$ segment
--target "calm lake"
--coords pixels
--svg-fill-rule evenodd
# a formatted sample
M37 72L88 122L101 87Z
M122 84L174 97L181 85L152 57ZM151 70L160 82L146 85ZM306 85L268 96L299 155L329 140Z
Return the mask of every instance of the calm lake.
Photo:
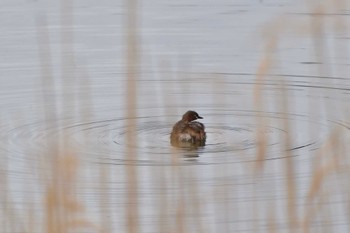
M139 1L135 9L127 0L78 1L4 0L0 3L0 175L0 232L201 232L350 232L350 200L349 165L350 115L349 40L350 5L345 1L308 2L295 0L217 0ZM205 147L188 149L171 147L169 138L172 127L187 110L196 110L204 119L199 121L206 125L207 139ZM133 28L128 15L137 23Z

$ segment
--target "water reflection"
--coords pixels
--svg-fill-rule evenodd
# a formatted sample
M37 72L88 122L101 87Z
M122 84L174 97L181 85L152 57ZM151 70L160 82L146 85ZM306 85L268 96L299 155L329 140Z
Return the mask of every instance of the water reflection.
M171 145L175 147L184 148L186 148L192 150L196 150L201 147L204 147L205 145L205 139L201 141L181 141L171 140Z

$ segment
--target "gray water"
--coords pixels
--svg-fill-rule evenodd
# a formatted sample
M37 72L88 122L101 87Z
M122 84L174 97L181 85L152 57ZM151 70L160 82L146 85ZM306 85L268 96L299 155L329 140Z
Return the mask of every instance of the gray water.
M348 48L349 32L340 25L348 23L349 7L339 9L330 2L320 14L316 4L306 4L301 1L210 1L206 0L166 1L154 0L140 2L138 12L138 72L136 84L137 102L134 141L126 140L131 120L127 118L128 100L126 66L126 6L124 2L107 0L99 1L76 1L72 4L38 1L16 1L1 1L0 28L0 105L2 110L0 116L2 193L1 232L22 232L32 223L34 232L45 232L46 218L45 201L52 174L45 162L58 153L55 148L78 157L79 165L73 197L85 208L73 211L72 219L84 219L88 224L71 228L71 232L127 232L128 194L127 165L135 166L137 186L137 213L134 218L141 232L317 232L349 232L349 196L348 173L349 107ZM205 147L189 150L170 147L169 136L172 126L189 109L197 111L204 119L208 139ZM132 160L127 156L129 147L137 154ZM292 225L291 208L298 224ZM324 26L319 35L316 29L319 25ZM20 226L14 228L12 223L18 221ZM317 187L317 176L322 182ZM288 174L288 166L292 166L292 171Z

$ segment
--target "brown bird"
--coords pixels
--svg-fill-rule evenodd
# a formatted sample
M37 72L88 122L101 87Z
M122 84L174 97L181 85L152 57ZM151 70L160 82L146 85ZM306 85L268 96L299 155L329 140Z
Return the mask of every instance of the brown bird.
M199 116L197 112L189 110L183 115L181 120L176 123L173 127L170 137L171 144L177 146L181 145L182 143L191 144L199 146L204 146L205 144L206 138L205 125L195 120L199 119L203 119L203 117Z

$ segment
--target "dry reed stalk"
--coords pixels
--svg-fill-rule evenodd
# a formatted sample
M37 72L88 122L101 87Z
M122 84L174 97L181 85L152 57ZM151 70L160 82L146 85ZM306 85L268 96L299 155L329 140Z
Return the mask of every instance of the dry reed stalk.
M184 167L181 166L181 162L183 158L179 156L181 152L179 154L178 148L173 147L169 144L172 157L171 164L171 180L170 185L171 183L172 188L177 187L178 190L172 201L175 203L171 205L174 209L175 220L174 218L175 227L173 227L172 232L177 233L185 233L186 231L187 210L186 195L186 189L185 180L186 178L183 173ZM187 93L188 93L190 89L185 82L182 82L176 86L174 84L175 92L179 89ZM179 71L175 73L175 80L183 80L181 79L187 80L191 77L187 77L188 73L179 72ZM187 101L184 101L187 95L182 95L180 101L187 103ZM171 110L172 113L174 111L177 115L179 112L175 110ZM176 102L173 98L169 103ZM184 67L186 66L181 64L180 67ZM186 71L188 69L182 68ZM180 110L183 111L183 109Z
M187 187L186 187L189 198L187 205L187 209L190 209L190 216L194 218L194 220L190 222L192 223L190 224L194 224L194 231L204 233L205 231L201 221L200 220L201 212L202 214L201 207L201 202L202 196L199 194L198 189L198 185L196 182L197 178L193 170L189 169L187 173L186 178L189 178L190 180L187 185Z
M259 114L257 117L258 125L257 142L258 140L257 158L256 171L260 171L263 167L263 165L266 155L266 149L267 139L263 133L265 128L266 122L261 114L263 110L262 104L263 100L262 95L263 91L262 90L264 78L270 69L275 60L272 54L276 49L279 42L278 36L281 32L282 27L280 21L277 24L278 27L274 27L272 33L269 38L265 50L265 56L258 68L257 76L254 91L256 109L258 109ZM287 208L288 224L290 232L295 232L297 229L297 223L295 202L296 198L296 188L294 175L294 164L290 149L291 145L290 130L288 118L288 114L289 110L288 105L288 94L284 80L282 78L281 83L281 92L277 95L282 97L281 102L276 104L282 107L282 113L284 113L283 122L283 128L287 133L284 139L284 150L286 154L285 163L287 182L286 181L287 195Z
M157 200L158 214L159 225L158 226L159 232L171 232L170 226L171 220L166 217L173 213L171 211L173 206L171 198L171 193L167 191L175 185L172 178L171 180L169 176L169 171L167 170L168 166L164 166L154 170L151 166L151 171L154 175L156 184L154 185L161 187L160 194L160 198L161 199ZM173 93L174 85L170 85L166 86L162 86L160 89L161 96L162 96L160 105L164 107L164 115L170 114L171 115L175 115L176 111L175 108L172 107L176 101L173 96L169 97L169 93ZM160 71L161 79L172 81L171 77L168 72L170 65L165 61L161 61L158 66ZM169 142L171 158L172 158L172 163L176 163L175 158L176 154L175 149L171 147L170 142ZM175 168L171 168L170 176ZM166 162L170 158L166 158ZM171 128L168 132L170 133Z
M174 231L174 232L179 233L185 233L186 231L186 206L187 208L185 197L185 186L182 168L180 164L179 163L179 159L181 159L176 152L175 152L172 159L172 168L171 172L172 180L172 185L176 187L178 187L178 192L175 193L178 194L174 197L175 205L174 207L175 211L175 221L176 225Z
M111 171L110 170L109 165L101 165L98 167L99 171L98 178L99 176L99 188L100 192L98 194L99 198L99 202L100 216L99 215L100 223L101 233L108 233L113 232L112 229L112 223L109 216L113 215L111 209L110 205L106 204L105 203L111 200L110 193L109 195L110 190L110 186L107 184L110 184Z
M285 81L281 78L281 88L282 94L281 92L282 102L281 101L282 108L282 112L284 116L283 119L283 128L286 132L284 140L285 146L284 144L285 158L284 160L285 164L285 169L287 180L286 184L287 196L288 215L289 221L288 221L291 232L297 232L298 223L296 205L296 188L297 188L295 180L295 167L291 149L292 148L291 137L290 135L291 131L290 123L288 120L289 107L288 98L288 90L287 92Z
M313 166L314 171L306 201L309 207L303 220L303 228L304 232L309 232L310 224L313 218L322 218L322 221L330 223L332 220L332 215L322 207L324 204L316 199L317 196L324 201L324 200L329 198L328 196L322 188L327 178L332 174L336 174L340 169L339 159L343 153L341 149L342 147L340 138L344 135L336 128L330 135L328 140L324 144L320 150L318 155L314 161ZM313 38L315 56L319 64L318 68L318 72L321 77L332 77L334 70L328 65L331 64L330 56L325 34L331 30L336 33L341 31L344 29L342 20L336 14L344 9L335 6L334 2L338 2L340 6L345 6L345 1L327 1L311 7L314 14L311 22L312 26L312 30L311 34ZM328 119L332 119L332 114L336 113L337 117L341 117L343 115L341 111L348 108L337 101L334 106L331 99L324 99L324 106L327 118ZM325 86L335 87L335 90L331 89L327 90L322 93L325 96L334 96L339 98L339 94L336 89L336 80L329 78L323 81ZM332 18L333 22L333 27L329 28L327 23L328 17L324 17L327 13L334 14L333 9L335 8L335 16ZM335 45L336 53L344 55L340 46ZM330 230L332 227L326 224L330 228L325 228L326 232ZM317 207L318 211L313 211Z
M278 34L276 29L273 29L272 33L269 33L270 37L267 40L264 46L264 55L259 64L257 69L254 87L253 92L254 102L254 106L257 113L255 118L257 123L256 130L256 161L254 165L254 174L255 172L257 182L262 185L263 180L262 176L264 165L266 158L268 139L265 134L268 119L264 115L264 86L266 77L271 70L273 64L275 60L273 54L278 44ZM252 209L254 219L259 219L259 215L261 204L254 201ZM261 187L258 185L253 185L253 196L257 198L260 191ZM259 232L259 223L252 225L253 232Z
M226 178L219 181L220 183L218 188L212 192L212 198L221 201L225 200L225 203L220 210L219 217L225 216L222 221L230 222L232 217L233 217L232 212L233 212L232 208L235 202L231 202L231 196L233 195L232 190L235 189L226 184L232 182L231 178ZM216 74L211 77L211 91L213 106L230 106L228 99L226 94L227 92L226 87L224 81L220 80L220 74ZM213 170L213 174L222 176L223 177L230 177L231 164L225 164L223 160L222 169L217 170ZM235 230L229 228L231 228L230 224L226 224L220 231L225 232L231 232ZM234 212L238 212L238 205L236 205L234 209ZM225 121L220 123L228 124L226 117ZM206 228L202 225L200 229L205 230ZM232 122L230 118L229 120L230 124ZM232 154L233 157L237 155ZM203 232L202 230L197 232ZM225 93L223 96L222 93Z
M256 172L263 170L263 166L266 156L266 148L268 140L265 136L266 127L267 121L266 117L263 116L264 104L263 106L264 99L263 94L264 90L263 89L266 76L271 69L274 59L272 55L276 48L277 42L278 40L276 32L268 41L265 47L265 55L258 66L253 93L254 95L254 105L257 112L256 119L257 123L256 140L257 140L256 144L257 144L256 166L255 168Z
M62 102L65 103L64 108L64 114L70 114L74 112L76 105L76 96L74 88L76 84L76 72L74 52L74 36L72 28L74 24L73 17L73 10L74 0L62 0L60 6L60 33L61 39L60 43L61 49L61 70L62 74L61 78L63 82L62 81L62 85L63 95ZM64 140L63 143L67 143Z
M76 194L76 186L78 182L77 177L78 179L79 169L78 158L73 154L66 151L63 155L59 155L49 161L46 168L51 171L49 176L46 181L46 189L44 205L46 209L44 215L46 226L45 232L54 233L61 233L74 231L82 229L98 229L95 225L81 216L84 212L84 206L80 203Z
M4 171L0 175L0 186L2 190L0 192L0 207L1 205L0 212L0 230L1 228L3 232L6 232L8 227L7 220L6 222L5 216L8 216L8 208L9 210L8 203L9 203L8 198L8 175L6 171L8 162L7 159L7 155L2 150L0 153L0 171ZM1 124L1 117L0 119L0 126Z
M184 193L182 189L180 195L178 198L176 210L176 224L175 231L173 232L180 233L185 233L186 231L186 207Z
M330 195L335 191L331 190L326 190L322 187L332 175L336 175L340 173L344 170L349 172L349 165L339 158L344 158L344 155L347 155L345 151L341 150L342 145L342 141L340 140L344 135L341 130L336 129L330 134L329 138L323 145L318 152L315 157L315 161L319 161L314 168L313 176L311 181L310 186L306 199L306 206L308 206L304 217L302 223L304 233L310 232L310 227L312 220L318 217L322 217L328 230L325 232L331 232L332 214L324 207L324 203L328 203L325 201L330 199Z
M177 194L174 198L175 204L174 208L175 210L175 222L176 224L174 229L174 233L186 233L186 227L188 214L189 204L186 199L187 193L186 180L191 179L191 176L188 176L187 169L186 165L183 167L180 163L182 158L177 154L174 147L173 151L175 156L172 159L172 168L171 172L172 178L172 185L178 189L176 193Z
M318 74L322 77L332 77L331 69L329 66L331 63L329 51L325 35L328 29L326 25L327 23L325 18L325 14L327 13L325 6L321 3L313 7L312 11L314 15L311 19L310 24L311 22L311 36L313 40L313 46L315 58L318 64L317 69ZM334 110L335 105L334 107L329 99L324 99L323 102L324 107L326 110L327 118L331 120L331 114ZM325 89L321 95L331 96L332 94L336 94L335 90L329 89ZM325 86L333 87L332 78L322 79Z
M341 147L340 151L341 157L339 158L346 167L338 170L340 173L343 172L348 175L350 170L349 165L350 165L348 153L350 148L349 147L347 133L343 133L341 138L342 142L338 148ZM334 24L333 26L336 33L339 34L343 33L348 34L349 30L349 25L346 19L342 14L337 14L335 17ZM343 43L335 43L335 57L341 57L345 60L349 60L349 55L348 53L349 49L349 45L347 41ZM349 7L349 2L346 0L333 0L331 5L335 8L335 12L342 12ZM349 117L349 106L347 101L341 101L338 107L341 111L342 121L346 121ZM349 199L350 199L350 185L348 181L343 185L342 200L346 203L350 203ZM347 77L350 72L350 68L347 66L340 66L339 77ZM350 222L350 204L343 208L346 208L345 213L347 213L348 218L348 222ZM350 225L347 230L350 231ZM347 81L348 86L350 81ZM336 163L340 164L340 161Z
M167 174L165 168L167 167L163 166L165 167L162 167L157 170L153 170L154 174L154 177L156 177L156 185L160 185L158 186L161 187L160 195L160 199L159 199L157 204L158 210L158 214L159 224L158 226L159 232L170 232L169 226L168 228L169 223L168 219L166 217L169 213L169 200L166 198L170 195L168 191L167 193L168 188L166 180L167 178Z
M1 217L0 220L2 232L7 232L14 231L15 229L17 217L15 215L13 207L10 205L11 201L11 196L10 198L9 193L8 172L7 174L8 166L8 160L7 155L3 150L0 155L0 171L3 171L1 175L0 176L0 185L1 189L0 194L0 199L1 203L0 214Z
M268 231L271 233L277 233L276 219L276 215L274 206L272 204L269 208L270 211L267 212L269 212L268 215Z
M39 161L43 162L46 174L42 174L46 189L44 206L45 206L44 216L45 232L56 233L69 232L84 228L97 229L94 225L81 216L85 209L78 200L76 193L77 178L78 172L78 158L64 150L58 145L66 144L64 136L60 134L54 143L48 139L45 143L50 149L41 155ZM54 85L52 73L51 52L46 15L42 15L38 14L37 21L39 52L39 57L41 66L41 78L43 91L44 111L45 121L47 127L53 127L56 123L56 103L55 99L48 98L54 89ZM64 94L63 103L71 102L71 98L68 91L74 77L73 58L73 35L67 28L73 25L72 18L72 1L63 1L61 8L61 32L62 52L63 90ZM68 106L67 113L71 113L73 109Z
M52 58L47 20L47 16L44 14L38 13L36 19L37 39L39 58L40 68L41 74L40 74L42 93L42 99L44 108L43 109L43 113L45 120L46 124L54 124L56 117L56 101L51 93L52 93L54 85L53 74L52 62Z
M139 63L138 55L138 26L137 24L138 0L127 0L125 3L127 7L126 30L127 38L127 54L126 58L127 62L127 98L126 102L127 110L127 128L126 139L129 144L126 149L126 162L127 160L126 171L127 178L126 182L127 186L127 217L126 215L127 231L130 233L135 233L139 232L138 209L138 186L136 160L136 148L134 144L136 139L136 123L137 95L137 87L136 82Z
M337 37L339 35L341 36L349 31L348 23L339 13L334 16L333 24L332 26ZM341 42L335 43L335 40L333 40L334 46L335 57L342 57L345 61L349 59L349 54L346 52L349 51L349 46L347 42L339 43ZM340 120L345 120L347 117L347 113L349 108L348 104L344 101L336 101L337 111L342 119ZM335 13L336 12L341 12L349 6L348 1L344 0L332 0ZM343 77L347 77L350 72L350 68L347 66L342 66L334 70L334 73L338 75L335 76ZM337 99L340 97L341 93L335 90L335 92ZM335 85L341 86L340 80L335 80ZM349 84L349 81L346 82ZM344 82L344 80L341 81Z
M42 95L43 106L47 106L43 110L43 114L45 119L45 123L47 127L55 122L56 114L56 107L53 100L48 97L50 92L53 85L52 67L51 58L52 58L51 53L50 45L49 34L47 23L47 18L45 14L38 13L36 19L37 36L40 67L41 73L41 84L43 96ZM55 226L54 228L54 222L53 217L54 213L54 209L51 201L46 200L44 204L45 209L45 218L43 222L47 225L45 231L51 233L58 232ZM50 159L54 161L54 159L58 153L57 147L50 147L51 153L48 151L40 156L38 163L42 163L42 167L47 167ZM43 184L46 181L46 187L48 187L51 181L47 179L50 174L44 174L41 176ZM48 189L46 198L47 200L48 196L53 196L52 191ZM47 140L46 145L48 146L51 142ZM48 155L54 156L49 158L48 159Z

